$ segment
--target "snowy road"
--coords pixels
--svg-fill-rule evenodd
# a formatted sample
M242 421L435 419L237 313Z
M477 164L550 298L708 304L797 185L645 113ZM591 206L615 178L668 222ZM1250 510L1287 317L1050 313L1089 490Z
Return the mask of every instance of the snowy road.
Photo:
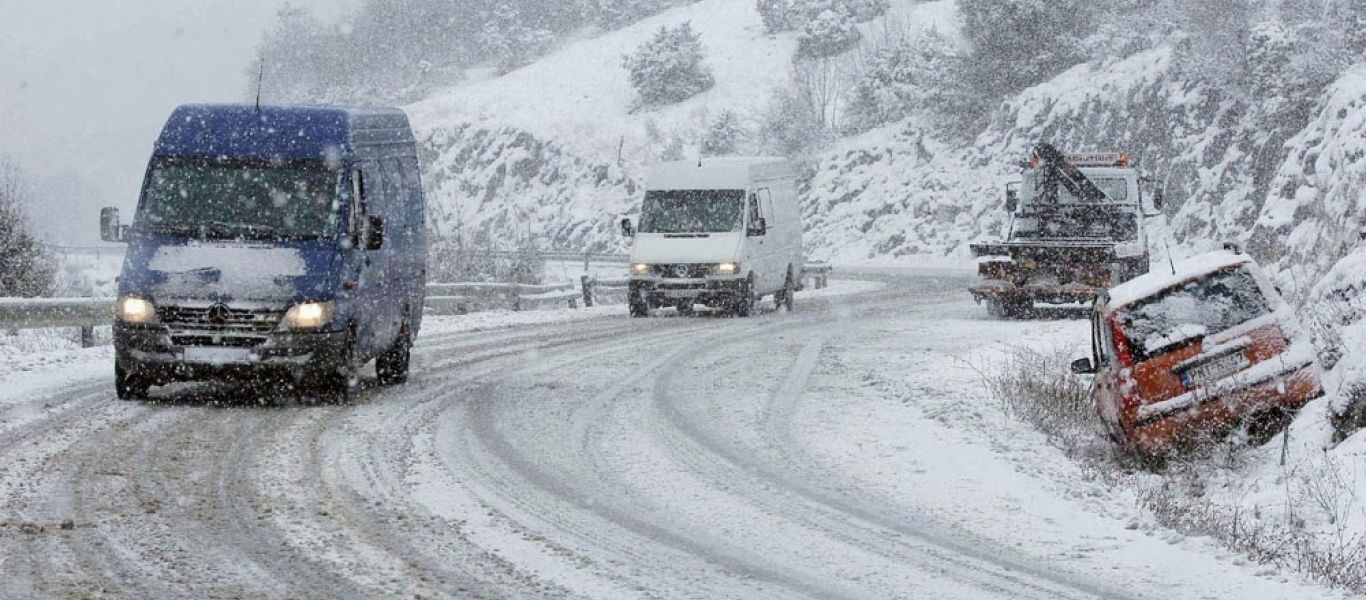
M1024 429L1001 419L966 366L978 351L1033 339L1085 336L1084 322L992 323L965 298L963 277L873 273L886 287L856 295L799 300L799 311L744 320L671 317L637 321L614 315L569 322L425 336L413 382L399 389L369 390L357 406L259 406L240 389L181 389L160 405L116 402L106 367L79 368L0 406L0 597L568 597L947 598L1304 598L1332 596L1274 573L1258 573L1201 541L1168 538L1133 527L1132 506L1077 473L1080 469Z

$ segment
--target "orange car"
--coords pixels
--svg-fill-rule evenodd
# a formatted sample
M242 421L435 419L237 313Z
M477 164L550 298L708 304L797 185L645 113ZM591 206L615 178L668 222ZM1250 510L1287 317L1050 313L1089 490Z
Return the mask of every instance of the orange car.
M1154 458L1225 434L1241 424L1262 435L1271 434L1302 406L1323 394L1320 371L1312 344L1292 311L1259 266L1246 255L1221 252L1194 258L1173 274L1152 273L1114 288L1097 300L1093 318L1093 358L1082 358L1071 365L1076 374L1095 374L1092 395L1099 413L1114 441L1128 449Z

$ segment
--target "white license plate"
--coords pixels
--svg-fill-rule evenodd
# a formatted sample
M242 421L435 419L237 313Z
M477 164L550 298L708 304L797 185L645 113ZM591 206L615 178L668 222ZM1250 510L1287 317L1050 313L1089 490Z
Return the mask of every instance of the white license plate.
M666 290L663 295L667 298L693 298L700 294L695 290Z
M1187 388L1197 387L1223 379L1247 368L1250 363L1246 356L1241 352L1234 353L1190 368L1182 373L1183 382Z
M192 347L183 348L182 362L193 364L222 365L254 362L254 355L251 350L239 348Z

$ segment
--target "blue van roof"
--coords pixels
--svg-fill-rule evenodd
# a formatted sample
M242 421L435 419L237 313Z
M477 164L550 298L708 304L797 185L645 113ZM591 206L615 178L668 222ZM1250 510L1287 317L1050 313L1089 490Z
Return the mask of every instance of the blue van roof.
M276 159L342 159L352 156L360 146L415 143L406 115L398 109L306 106L262 106L258 109L251 105L187 105L177 108L167 122L155 146L154 153L159 156L190 156Z

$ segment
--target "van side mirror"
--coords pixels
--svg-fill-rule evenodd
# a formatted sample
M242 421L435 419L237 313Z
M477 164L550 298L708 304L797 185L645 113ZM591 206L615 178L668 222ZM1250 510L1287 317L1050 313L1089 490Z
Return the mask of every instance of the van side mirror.
M125 228L120 225L120 216L119 209L114 207L106 207L101 209L100 216L100 231L101 239L106 242L121 242L126 241L127 237Z
M1098 370L1090 358L1081 358L1071 362L1071 372L1078 375L1092 375L1096 374Z
M755 220L750 226L748 233L749 236L754 237L761 237L766 235L767 231L766 219L761 217Z
M1165 209L1165 192L1161 189L1154 190L1153 203L1153 208L1159 213Z
M627 238L633 238L636 234L632 221L628 218L623 218L620 223L622 235Z
M365 249L370 251L379 250L383 247L385 235L384 230L384 223L382 218L378 216L369 216L367 219L367 228L365 238Z
M1017 190L1013 189L1007 189L1006 194L1005 208L1008 212L1013 213L1017 211L1019 207L1019 195Z

